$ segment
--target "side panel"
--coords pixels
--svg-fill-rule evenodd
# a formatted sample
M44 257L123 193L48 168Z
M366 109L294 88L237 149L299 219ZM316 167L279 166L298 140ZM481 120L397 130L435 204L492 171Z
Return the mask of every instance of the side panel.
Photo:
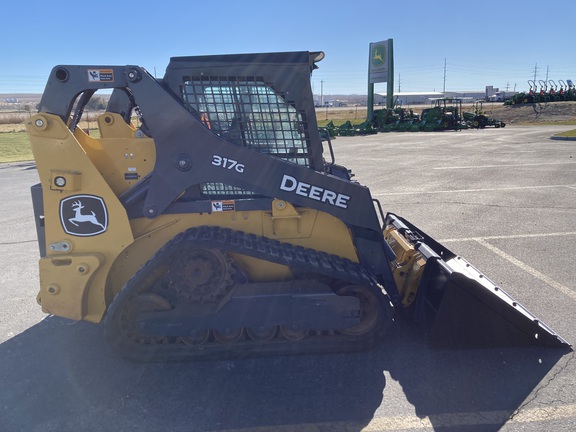
M108 184L69 130L57 115L40 114L31 118L26 124L42 187L45 230L46 255L40 260L40 291L39 298L44 312L74 319L98 321L105 310L104 288L109 268L119 253L133 242L132 231L124 208Z

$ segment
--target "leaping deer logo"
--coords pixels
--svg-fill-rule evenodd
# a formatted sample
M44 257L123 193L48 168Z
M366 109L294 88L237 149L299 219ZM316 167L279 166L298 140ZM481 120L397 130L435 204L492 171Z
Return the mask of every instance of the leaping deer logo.
M79 199L70 205L75 213L75 217L67 219L69 222L78 227L78 223L90 222L92 224L101 227L103 230L107 228L97 220L96 215L93 210L89 215L82 214L82 210L84 207Z
M60 205L60 220L62 227L66 234L77 236L93 236L101 234L107 231L108 223L108 212L103 198L95 195L85 195L83 194L70 196L61 200Z
M377 45L379 46L375 46L372 50L372 65L376 67L384 65L386 61L386 49L381 45Z

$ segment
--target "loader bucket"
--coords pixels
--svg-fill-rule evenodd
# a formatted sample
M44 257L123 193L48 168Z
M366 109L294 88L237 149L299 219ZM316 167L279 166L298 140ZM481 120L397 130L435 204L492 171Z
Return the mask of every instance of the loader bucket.
M475 268L463 258L456 255L404 219L392 214L387 214L386 238L397 256L397 267L394 271L395 277L406 311L418 322L425 326L432 344L447 347L480 347L537 345L553 347L569 347L569 344L513 298ZM412 268L406 268L407 265L421 269L420 274ZM411 256L411 264L407 264L406 256Z

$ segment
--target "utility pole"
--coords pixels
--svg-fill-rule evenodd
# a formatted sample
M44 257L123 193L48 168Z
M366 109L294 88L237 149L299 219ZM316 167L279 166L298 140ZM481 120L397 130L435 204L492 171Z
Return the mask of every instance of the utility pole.
M401 90L401 80L400 73L397 75L399 75L398 78L398 91L400 94Z
M546 83L548 82L549 70L549 65L547 66L546 75L546 80L545 78Z
M537 73L538 67L536 62L534 69L534 77L533 79L535 83L537 76Z
M320 105L323 106L324 106L323 88L323 84L324 82L322 79L321 82L321 92Z
M443 93L445 93L446 85L446 59L445 57L444 67L444 71L443 88Z

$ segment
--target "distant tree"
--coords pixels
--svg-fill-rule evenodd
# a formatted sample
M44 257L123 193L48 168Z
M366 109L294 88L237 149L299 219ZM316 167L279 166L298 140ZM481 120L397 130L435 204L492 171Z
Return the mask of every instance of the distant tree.
M86 108L90 110L104 110L106 107L106 103L105 101L102 97L96 96L90 99L86 105Z

